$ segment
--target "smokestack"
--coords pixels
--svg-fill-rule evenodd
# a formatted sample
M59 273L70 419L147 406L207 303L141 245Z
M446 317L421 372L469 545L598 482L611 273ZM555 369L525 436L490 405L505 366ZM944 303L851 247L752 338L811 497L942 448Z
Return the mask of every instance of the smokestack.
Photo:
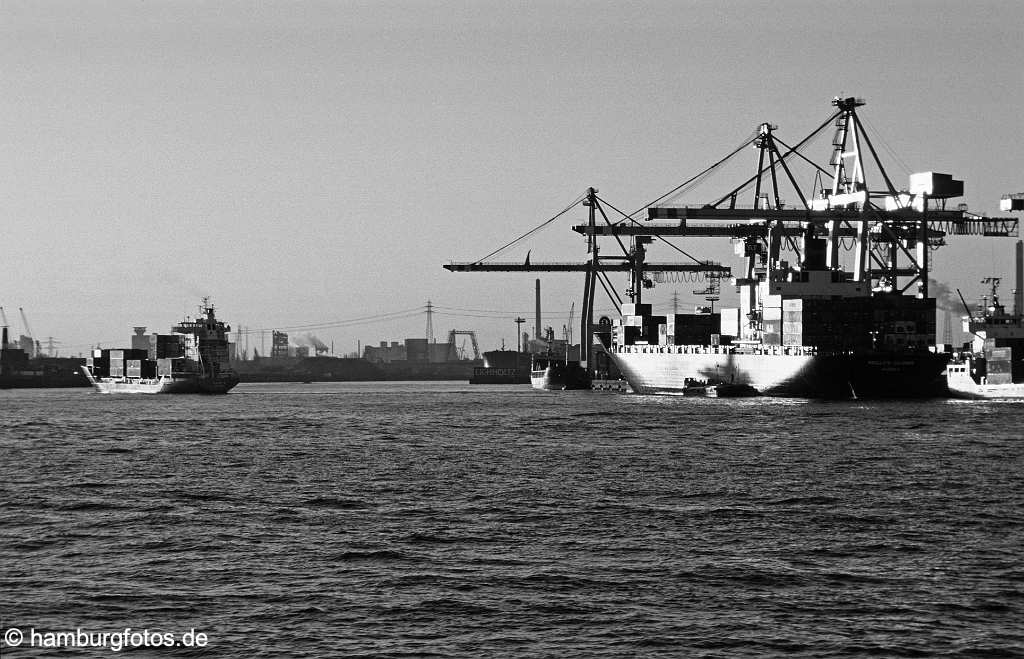
M7 350L8 344L8 328L6 325L2 327L2 343L0 343L0 349Z
M1018 316L1024 314L1024 241L1017 241L1016 246L1016 288L1014 292L1014 314Z
M534 336L538 338L542 336L541 317L541 283L539 277L536 280L536 303L535 301L536 308L535 331Z

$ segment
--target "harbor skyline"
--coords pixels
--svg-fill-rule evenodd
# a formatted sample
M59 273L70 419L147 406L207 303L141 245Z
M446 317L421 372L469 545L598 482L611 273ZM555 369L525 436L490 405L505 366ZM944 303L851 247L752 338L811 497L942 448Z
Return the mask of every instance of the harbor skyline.
M451 309L528 311L533 305L532 275L453 275L440 268L445 261L476 259L553 215L592 184L621 209L634 210L723 156L762 120L778 124L780 135L801 137L828 115L828 99L842 93L866 98L863 116L884 140L883 154L900 186L910 171L935 170L963 179L970 209L998 216L998 196L1023 189L1015 120L1024 97L1018 68L1024 53L1017 31L1024 10L1010 3L901 3L880 13L879 3L639 3L547 3L512 8L499 3L314 3L310 4L23 3L0 7L5 75L0 103L9 157L3 164L7 282L0 301L8 312L23 306L41 340L54 335L69 346L124 340L136 324L163 331L209 295L227 323L269 330L386 314L432 303ZM1007 241L960 238L936 253L934 277L975 300L983 276L1010 276L1013 254ZM586 215L582 207L508 259L583 259L584 244L566 228ZM382 326L315 331L320 338L340 346L423 334L424 317L413 313ZM436 316L440 341L453 328L477 330L484 348L515 339L513 316ZM564 319L581 286L574 275L545 275L545 317ZM693 284L657 286L651 301L664 307L674 291L692 300ZM700 245L710 258L729 259L728 247Z

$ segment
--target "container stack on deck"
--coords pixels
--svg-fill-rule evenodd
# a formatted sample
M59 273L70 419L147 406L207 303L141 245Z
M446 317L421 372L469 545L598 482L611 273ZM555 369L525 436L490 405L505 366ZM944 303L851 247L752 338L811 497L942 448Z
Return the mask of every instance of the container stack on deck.
M174 360L184 358L188 355L190 344L194 343L189 335L177 334L153 334L145 337L133 337L133 344L148 346L128 349L95 349L90 356L86 358L86 364L96 377L155 378L162 375L170 375L174 367Z
M981 368L987 379L987 384L1007 384L1015 382L1024 382L1024 339L1008 338L985 338L982 354L983 358Z

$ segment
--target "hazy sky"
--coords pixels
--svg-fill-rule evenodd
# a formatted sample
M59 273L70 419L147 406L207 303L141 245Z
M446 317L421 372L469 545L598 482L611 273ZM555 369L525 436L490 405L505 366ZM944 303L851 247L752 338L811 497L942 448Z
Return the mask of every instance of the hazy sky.
M76 352L97 341L125 343L134 324L162 332L209 294L229 323L260 328L311 325L416 309L428 301L448 309L497 310L434 317L435 333L475 328L485 349L515 339L514 315L533 309L533 275L451 274L440 267L449 260L474 260L540 223L593 185L618 208L633 211L730 151L763 120L779 124L779 135L794 142L828 117L835 94L864 96L861 115L876 132L876 141L900 158L888 166L899 186L909 171L936 170L964 178L969 207L996 214L1001 193L1023 191L1021 110L1024 106L1024 2L223 2L0 2L0 7L0 192L4 216L1 303L18 332L17 307L24 307L37 337L54 336ZM985 275L1011 276L1013 240L956 239L936 255L936 276L976 298ZM425 316L413 313L388 323L316 330L342 352L363 343L423 335ZM507 258L583 259L583 241L566 228L586 212L582 207ZM583 284L577 275L544 275L545 307L558 327ZM729 247L695 239L682 243L686 250L726 257ZM691 302L693 284L658 286L653 299L665 304L674 290ZM733 181L727 178L686 203L703 203ZM828 137L815 155L827 162Z

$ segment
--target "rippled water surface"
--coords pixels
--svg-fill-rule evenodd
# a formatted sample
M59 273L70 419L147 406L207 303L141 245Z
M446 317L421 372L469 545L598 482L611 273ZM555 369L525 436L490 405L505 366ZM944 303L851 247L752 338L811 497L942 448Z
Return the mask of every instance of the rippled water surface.
M202 630L210 639L206 648L143 649L137 656L295 657L392 656L1022 656L1024 645L1024 404L955 402L829 403L762 399L702 400L586 392L536 392L527 387L474 387L457 383L241 385L228 396L115 397L80 390L0 391L0 627L53 631ZM44 656L26 643L16 650L0 645L2 656Z

